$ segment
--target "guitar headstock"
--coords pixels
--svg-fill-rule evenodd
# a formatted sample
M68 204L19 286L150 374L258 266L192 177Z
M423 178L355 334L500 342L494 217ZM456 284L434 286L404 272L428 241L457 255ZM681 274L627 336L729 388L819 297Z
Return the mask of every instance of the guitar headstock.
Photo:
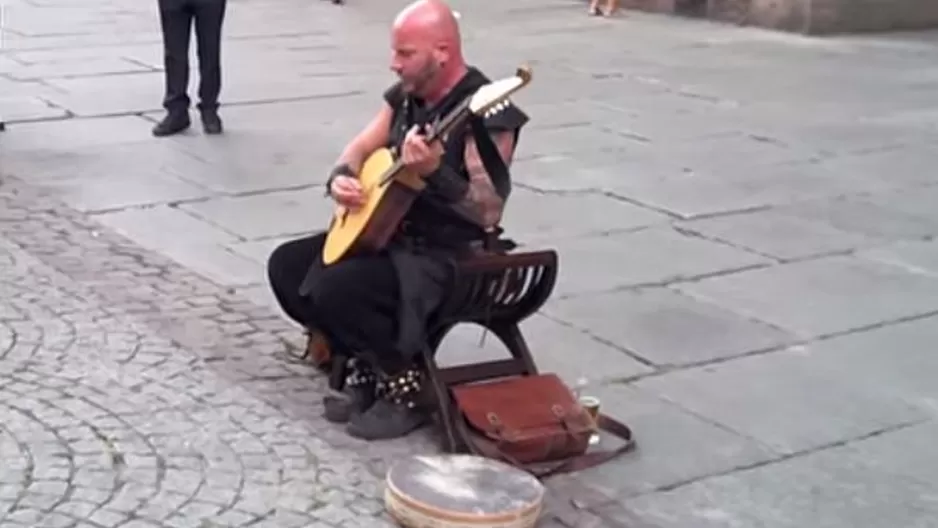
M508 97L523 88L531 81L532 73L529 66L522 66L517 69L515 75L491 82L479 88L471 98L469 104L469 110L476 115L487 115L501 110L506 106Z

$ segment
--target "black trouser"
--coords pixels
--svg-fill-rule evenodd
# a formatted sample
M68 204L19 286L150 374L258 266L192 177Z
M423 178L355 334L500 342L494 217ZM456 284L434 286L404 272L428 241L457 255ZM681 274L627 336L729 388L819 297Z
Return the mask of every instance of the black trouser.
M197 43L200 77L199 89L200 109L213 110L217 108L221 82L220 53L222 26L226 8L226 0L159 0L160 17L163 36L166 91L163 105L169 112L184 112L189 108L190 100L187 94L189 75L189 46L192 27L194 21Z
M275 297L287 316L306 328L315 328L325 333L334 346L338 345L344 353L360 357L379 366L387 372L393 372L405 368L402 355L395 352L393 345L397 335L399 296L398 278L390 258L385 255L361 256L345 260L322 269L310 296L300 296L299 289L316 255L321 253L325 240L325 233L286 242L275 249L268 261L268 278Z

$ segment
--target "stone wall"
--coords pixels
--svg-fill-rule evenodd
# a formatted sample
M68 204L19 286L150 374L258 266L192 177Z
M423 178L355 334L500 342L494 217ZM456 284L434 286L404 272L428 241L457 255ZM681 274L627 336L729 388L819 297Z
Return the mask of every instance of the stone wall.
M624 8L691 16L699 16L735 24L764 27L808 34L824 34L938 28L938 0L624 0L620 3Z
M813 0L709 0L708 18L743 25L759 26L794 32L806 32L811 20L811 5Z
M810 33L821 34L828 33L882 31L908 29L938 28L938 0L813 0L810 28Z

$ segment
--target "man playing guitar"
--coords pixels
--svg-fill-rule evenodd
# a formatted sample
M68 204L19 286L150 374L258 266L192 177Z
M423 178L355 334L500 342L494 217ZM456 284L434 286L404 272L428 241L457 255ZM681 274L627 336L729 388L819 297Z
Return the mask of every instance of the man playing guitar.
M327 395L324 408L329 421L347 423L348 434L365 439L386 439L405 435L427 422L428 414L421 406L422 376L413 361L426 344L425 323L445 297L452 258L473 250L498 226L510 188L508 170L521 129L528 119L514 104L449 134L442 142L428 144L423 135L424 127L445 115L490 80L464 60L458 23L451 9L442 0L418 0L402 10L393 23L391 68L400 80L384 92L384 101L378 113L343 150L327 181L327 193L339 204L353 209L362 203L362 189L356 177L369 154L382 147L394 148L407 168L423 177L428 185L412 206L387 250L378 254L352 256L325 267L321 259L325 233L286 242L271 253L267 269L273 292L285 313L296 322L324 333L331 346L354 358L342 395ZM479 151L498 154L484 157Z

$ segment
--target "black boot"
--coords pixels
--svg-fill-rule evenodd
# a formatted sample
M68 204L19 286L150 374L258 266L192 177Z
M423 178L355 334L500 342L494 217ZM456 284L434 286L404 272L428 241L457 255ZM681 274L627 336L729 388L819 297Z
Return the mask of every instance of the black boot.
M216 109L205 109L201 111L201 119L204 130L206 134L214 135L223 133L223 127L222 122Z
M422 407L422 373L414 369L410 369L392 376L379 378L377 389L377 401L363 413L352 416L347 426L347 432L354 437L367 440L378 440L398 438L406 435L427 423L430 414Z
M160 137L172 135L188 129L191 124L190 118L187 111L170 111L152 130L153 136Z
M375 401L377 378L370 368L365 362L353 358L349 360L350 374L346 377L342 392L331 392L325 396L323 401L325 418L329 421L335 423L347 423L351 417L366 411Z

